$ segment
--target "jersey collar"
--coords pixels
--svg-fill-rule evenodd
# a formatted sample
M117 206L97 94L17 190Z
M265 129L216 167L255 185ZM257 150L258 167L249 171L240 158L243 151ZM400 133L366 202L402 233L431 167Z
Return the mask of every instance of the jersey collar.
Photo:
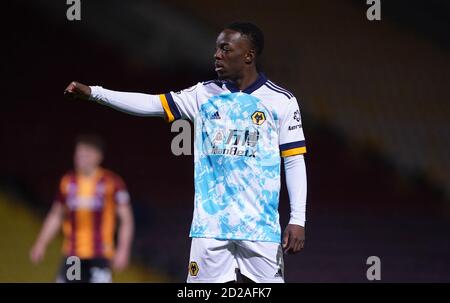
M241 92L245 93L250 94L252 93L266 83L267 79L266 77L263 73L259 73L257 79L248 87L244 90ZM230 81L226 81L225 84L226 88L230 90L233 93L240 92L239 88L235 85L235 83Z

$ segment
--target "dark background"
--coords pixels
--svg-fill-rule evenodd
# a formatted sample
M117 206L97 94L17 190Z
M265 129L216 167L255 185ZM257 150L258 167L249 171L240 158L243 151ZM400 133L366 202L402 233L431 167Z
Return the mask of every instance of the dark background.
M286 281L291 282L365 282L368 256L380 256L383 282L433 282L450 280L450 233L449 90L450 6L447 1L382 1L382 21L367 21L365 1L225 1L82 1L81 21L67 21L65 1L8 1L2 16L2 93L0 145L0 183L2 190L22 196L35 214L43 216L50 207L60 176L71 167L74 138L81 133L98 133L108 142L104 167L112 169L124 178L130 190L137 226L132 258L144 267L156 269L168 275L175 281L184 281L190 246L188 235L193 208L193 156L173 156L169 146L174 135L162 119L133 117L90 102L68 101L63 98L63 90L73 80L117 90L142 92L155 94L184 88L215 77L212 66L215 38L223 25L236 20L250 20L260 25L266 36L266 47L263 57L263 70L270 79L293 92L299 100L308 150L306 161L308 177L307 236L305 249L300 254L286 257ZM283 227L287 223L289 212L287 194L283 184L280 206Z

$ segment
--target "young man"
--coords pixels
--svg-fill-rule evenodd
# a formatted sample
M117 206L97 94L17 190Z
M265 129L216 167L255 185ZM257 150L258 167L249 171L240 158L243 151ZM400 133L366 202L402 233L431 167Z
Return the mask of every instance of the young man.
M132 114L164 117L170 122L179 119L189 119L195 123L195 201L194 214L190 234L192 238L188 278L187 282L226 282L236 280L235 268L239 269L245 281L264 282L284 282L282 247L286 253L295 253L303 249L306 200L306 172L303 155L306 151L299 109L296 99L291 93L268 80L257 68L257 60L263 51L264 40L262 31L251 23L237 22L225 27L216 40L215 65L218 80L203 82L185 90L158 95L119 92L108 90L98 86L88 86L73 81L65 90L69 97L93 100ZM285 159L286 179L290 199L291 217L281 240L278 208L280 184L280 154Z
M30 257L33 263L38 263L43 259L47 245L54 237L63 225L64 242L63 251L65 257L57 278L57 282L112 282L110 260L114 269L123 270L128 264L134 226L128 193L125 185L121 178L112 172L100 167L103 156L103 145L100 139L94 136L80 136L75 144L74 163L75 171L70 171L62 177L56 198L39 235L30 253ZM67 270L73 265L72 261L66 264L66 259L71 256L80 257L80 279L70 279ZM118 233L118 243L116 251L114 245L114 236L116 224L116 214L120 222Z

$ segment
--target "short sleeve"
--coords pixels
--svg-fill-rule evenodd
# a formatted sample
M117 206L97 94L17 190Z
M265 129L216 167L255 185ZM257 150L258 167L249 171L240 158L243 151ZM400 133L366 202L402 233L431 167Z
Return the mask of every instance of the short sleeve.
M305 137L304 136L300 111L296 98L291 98L284 112L281 116L280 121L280 136L279 147L282 157L287 157L306 153Z
M183 90L176 92L171 92L164 94L159 95L165 113L166 119L169 122L180 119L187 119L193 121L194 118L198 111L197 100L198 91L202 83L198 83L198 84Z
M121 177L115 175L114 180L114 199L117 204L126 204L130 203L130 196L125 183Z
M73 175L69 173L65 175L64 175L60 180L58 188L55 194L53 202L55 203L64 204L66 203L67 195L72 178L73 180Z

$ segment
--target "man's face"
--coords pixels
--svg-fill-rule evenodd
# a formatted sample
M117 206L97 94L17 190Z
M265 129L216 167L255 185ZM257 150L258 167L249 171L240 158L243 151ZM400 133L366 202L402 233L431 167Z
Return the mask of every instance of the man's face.
M78 143L75 148L74 159L75 171L83 173L89 173L96 169L100 164L102 160L102 153L95 147L91 145L83 143Z
M251 44L249 40L239 32L227 29L220 33L216 41L216 51L214 55L215 61L215 70L218 75L219 79L226 80L234 80L240 76L241 76L244 69L252 60L252 55Z

